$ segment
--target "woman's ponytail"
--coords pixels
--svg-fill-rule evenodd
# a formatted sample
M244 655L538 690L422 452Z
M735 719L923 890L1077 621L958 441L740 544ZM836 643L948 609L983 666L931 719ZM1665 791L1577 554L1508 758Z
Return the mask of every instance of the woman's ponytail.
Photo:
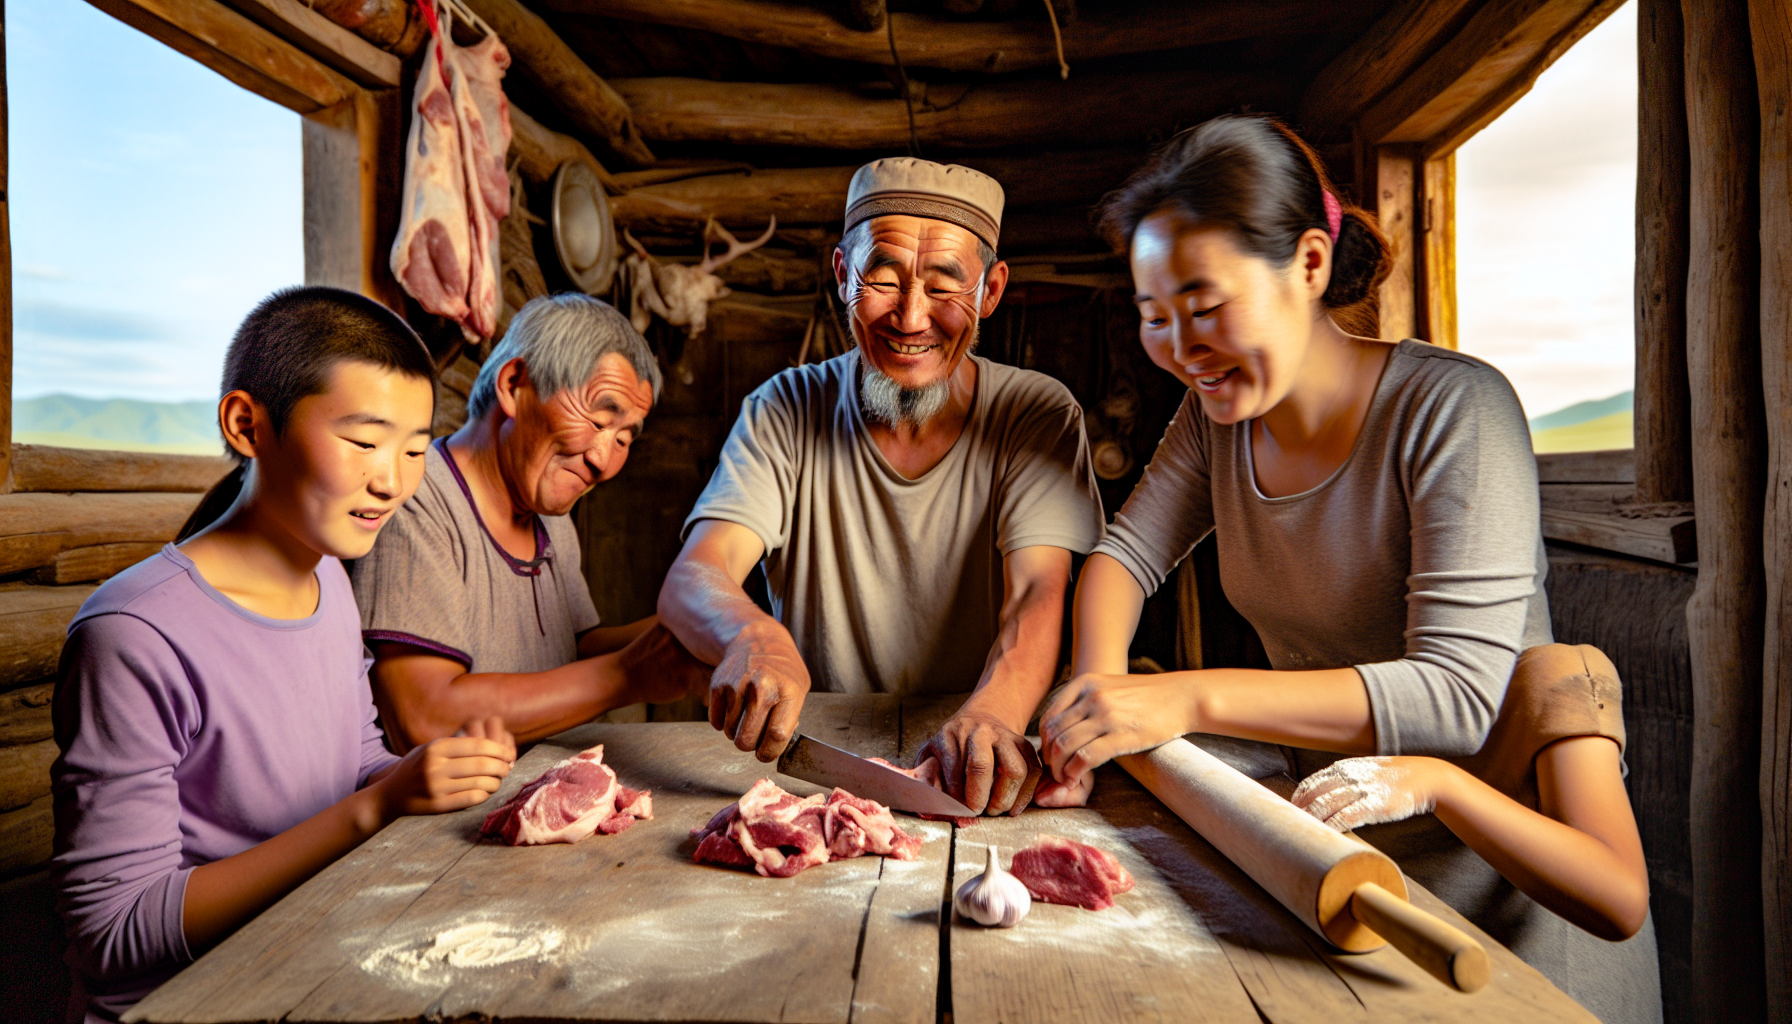
M1390 247L1374 218L1356 206L1345 206L1339 234L1333 246L1331 279L1321 301L1329 309L1340 309L1357 305L1373 295L1392 270Z
M206 492L176 535L174 543L180 544L194 536L218 520L235 502L243 489L249 464L248 460L242 460Z

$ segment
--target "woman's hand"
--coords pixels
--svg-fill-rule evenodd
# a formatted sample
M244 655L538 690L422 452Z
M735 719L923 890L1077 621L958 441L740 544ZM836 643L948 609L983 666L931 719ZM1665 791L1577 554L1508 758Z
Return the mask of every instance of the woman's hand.
M515 741L497 717L467 721L459 734L415 748L369 788L376 789L382 817L387 823L404 815L441 813L463 809L482 802L498 789L516 759Z
M1084 674L1073 679L1056 696L1041 715L1042 756L1055 779L1069 785L1111 758L1150 749L1197 729L1193 687L1186 673L1129 675Z
M1290 801L1340 833L1362 826L1393 822L1432 812L1449 784L1450 764L1431 757L1382 757L1345 758L1306 778L1293 793Z

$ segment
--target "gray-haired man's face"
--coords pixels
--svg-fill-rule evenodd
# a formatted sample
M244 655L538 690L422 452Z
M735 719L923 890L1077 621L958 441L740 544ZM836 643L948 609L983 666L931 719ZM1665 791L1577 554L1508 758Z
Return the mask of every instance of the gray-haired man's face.
M652 385L641 380L624 356L610 352L600 358L593 373L583 386L567 388L543 401L533 388L520 361L499 371L496 398L509 419L500 430L500 465L508 488L518 503L541 515L567 515L578 499L598 483L618 475L652 405Z

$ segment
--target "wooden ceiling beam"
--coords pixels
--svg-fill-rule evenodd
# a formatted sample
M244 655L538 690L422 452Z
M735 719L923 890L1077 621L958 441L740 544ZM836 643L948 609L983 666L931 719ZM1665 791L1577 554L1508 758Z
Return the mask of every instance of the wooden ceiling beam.
M497 32L508 47L515 67L543 91L579 130L627 164L638 166L651 165L655 159L637 130L628 104L614 89L586 65L541 17L526 8L517 0L466 0L468 6Z
M1543 71L1620 5L1623 0L1489 0L1441 47L1361 116L1361 135L1369 144L1417 143L1427 158L1450 152L1525 95Z
M1297 108L1297 124L1310 140L1335 135L1410 74L1451 37L1481 0L1399 0L1359 39L1326 66L1306 89Z
M914 139L925 149L987 149L1012 146L1076 143L1100 146L1139 145L1215 115L1247 105L1257 109L1283 109L1293 98L1294 83L1274 72L1215 72L1196 68L1164 72L1075 76L1067 82L1040 80L924 87L913 103ZM815 83L767 84L661 77L613 82L633 111L642 136L656 141L904 152L910 144L909 106L900 98L879 97L857 88Z
M400 84L400 59L329 19L298 0L226 0L232 7L285 40L367 88L397 88Z
M1318 5L1300 0L1207 0L1201 3L1165 2L1119 14L1087 9L1063 29L1064 57L1074 67L1077 62L1273 35L1357 31L1381 4L1363 0L1336 0ZM599 16L709 32L760 45L794 49L825 58L884 65L893 63L886 33L855 31L822 8L791 3L744 0L548 0L540 6L555 13ZM1051 27L1043 18L1011 21L961 21L914 13L891 13L894 35L903 65L975 72L1005 72L1057 65L1058 57Z
M781 225L813 224L838 227L844 215L846 190L856 166L818 168L778 168L712 175L635 188L610 200L615 222L639 234L646 232L677 234L698 231L710 215L732 229L762 226L775 213ZM959 161L991 175L1003 186L1009 207L1054 205L1086 208L1123 180L1146 156L1143 149L1042 153L1024 157L967 158ZM1062 214L1075 219L1079 215L1073 210Z
M236 84L295 112L309 114L349 99L359 91L357 84L321 61L216 0L88 0L95 7L215 71Z

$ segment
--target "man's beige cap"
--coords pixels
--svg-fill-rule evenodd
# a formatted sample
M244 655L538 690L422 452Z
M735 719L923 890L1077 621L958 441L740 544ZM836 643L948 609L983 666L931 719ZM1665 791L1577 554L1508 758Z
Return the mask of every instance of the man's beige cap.
M993 178L972 168L909 157L878 159L859 168L849 184L844 231L850 231L858 224L877 215L900 214L943 220L965 228L996 249L1005 199L1002 187Z

